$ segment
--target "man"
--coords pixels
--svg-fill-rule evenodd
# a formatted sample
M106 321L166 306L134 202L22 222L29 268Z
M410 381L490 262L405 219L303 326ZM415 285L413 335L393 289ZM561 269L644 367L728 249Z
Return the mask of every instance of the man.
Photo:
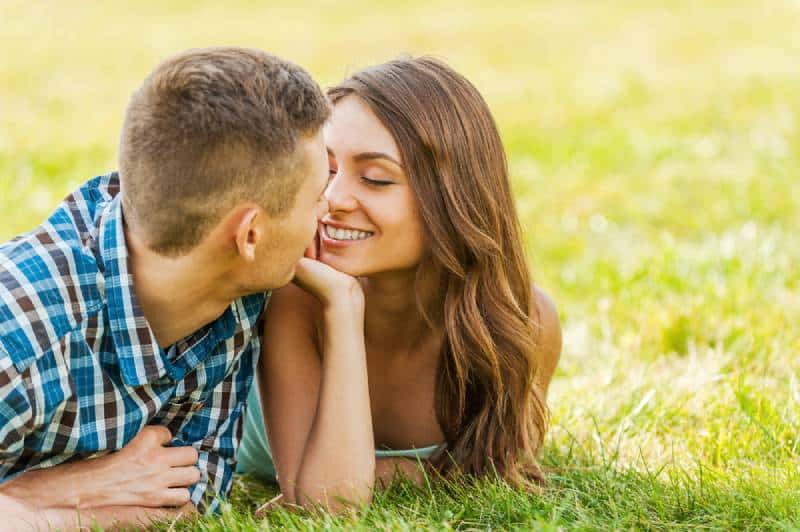
M141 523L152 517L168 517L195 510L214 510L230 488L244 405L260 350L258 331L269 290L292 280L296 264L315 235L318 218L328 210L323 194L329 168L321 130L330 109L317 84L299 67L260 51L232 48L187 51L160 64L131 98L121 135L118 173L96 177L69 196L41 226L0 246L0 512L17 520L2 526L52 526L68 528L95 520L100 525Z

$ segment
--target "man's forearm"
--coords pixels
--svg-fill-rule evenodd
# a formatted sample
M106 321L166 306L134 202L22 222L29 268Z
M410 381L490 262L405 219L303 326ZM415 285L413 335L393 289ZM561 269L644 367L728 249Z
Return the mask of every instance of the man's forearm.
M54 529L71 530L97 522L100 527L107 528L115 525L144 526L154 519L173 519L181 513L187 515L197 513L191 502L176 510L172 505L183 504L176 502L169 503L166 496L155 504L145 505L147 498L139 499L126 492L134 489L137 482L124 482L127 470L137 467L137 460L118 458L125 457L117 452L100 457L63 464L39 470L28 471L0 485L0 515L11 517L0 522L0 530L49 530ZM153 489L160 485L154 481Z
M79 509L60 508L36 509L7 495L0 494L0 515L4 515L1 529L18 531L62 529L60 530L72 530L95 525L104 528L117 526L149 526L153 521L164 520L172 520L196 514L195 506L189 503L180 508L171 509L128 506L113 506L101 508Z
M83 508L113 505L113 494L102 488L103 470L109 456L60 465L43 469L24 472L15 478L0 485L0 493L5 494L17 500L32 504L41 509L50 508Z
M11 497L38 510L55 509L82 509L125 506L151 508L168 508L179 507L190 501L189 487L197 484L201 477L197 464L199 452L190 446L164 447L172 438L171 433L164 427L147 426L121 450L87 460L79 460L42 469L27 471L10 480L0 484L0 493Z

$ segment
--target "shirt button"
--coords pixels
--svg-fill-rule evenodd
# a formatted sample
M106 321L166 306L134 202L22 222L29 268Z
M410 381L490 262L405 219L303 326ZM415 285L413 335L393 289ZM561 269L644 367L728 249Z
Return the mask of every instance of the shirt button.
M205 406L203 402L196 402L198 403L193 403L191 407L191 412L196 412L200 410Z

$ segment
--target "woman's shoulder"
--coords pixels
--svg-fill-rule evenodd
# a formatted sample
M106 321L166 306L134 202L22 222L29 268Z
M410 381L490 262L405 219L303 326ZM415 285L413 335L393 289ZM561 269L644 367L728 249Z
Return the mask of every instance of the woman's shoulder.
M267 328L279 327L283 334L306 334L310 331L316 331L322 309L321 301L295 284L291 283L280 288L273 290L266 312Z
M273 290L270 299L269 308L279 308L283 310L300 311L308 312L313 311L315 306L320 303L315 297L292 282L282 287Z
M538 380L545 393L559 361L562 348L562 336L559 316L555 304L545 291L534 285L531 290L536 310L532 318L537 329L537 351L539 362Z
M560 322L558 312L554 302L551 298L544 290L534 284L532 287L532 298L535 303L536 313L536 317L544 332L554 333L560 330Z

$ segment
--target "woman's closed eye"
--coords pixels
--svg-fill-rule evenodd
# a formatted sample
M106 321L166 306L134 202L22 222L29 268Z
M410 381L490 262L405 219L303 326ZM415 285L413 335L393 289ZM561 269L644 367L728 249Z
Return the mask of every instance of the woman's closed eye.
M390 185L395 183L392 181L381 180L377 180L369 178L362 176L361 178L364 183L370 186L385 186Z

